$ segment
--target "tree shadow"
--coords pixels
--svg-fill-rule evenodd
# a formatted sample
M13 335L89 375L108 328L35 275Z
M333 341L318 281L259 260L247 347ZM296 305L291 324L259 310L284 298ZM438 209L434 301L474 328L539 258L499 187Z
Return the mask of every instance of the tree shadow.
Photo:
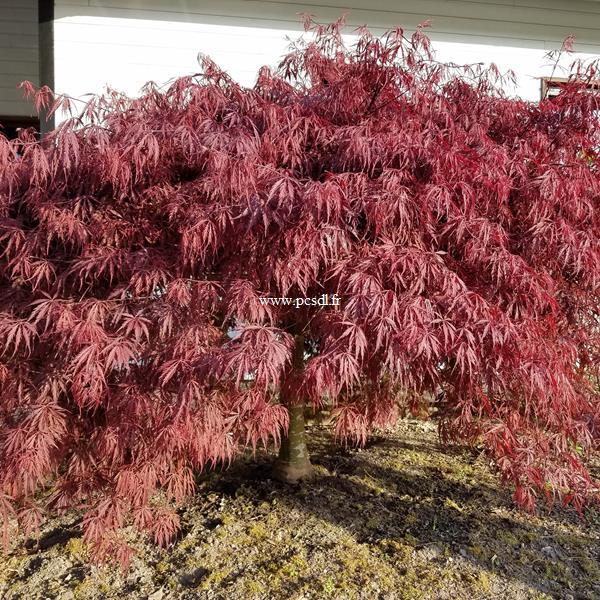
M38 538L29 538L25 540L23 546L30 553L36 553L41 551L45 551L57 545L63 544L74 538L82 536L81 524L83 518L79 517L67 525L56 527L45 533Z
M199 475L199 495L178 510L183 527L169 551L172 575L182 594L194 594L205 585L211 585L216 598L225 597L241 578L252 578L256 572L284 572L299 547L309 557L334 556L340 545L339 533L330 538L326 524L334 525L353 538L349 551L371 553L375 565L382 560L399 574L398 581L404 582L404 571L420 573L424 564L436 575L451 572L492 573L513 591L517 582L556 598L600 599L600 518L583 527L574 511L557 509L528 517L514 508L511 489L498 481L478 452L459 446L441 447L430 430L410 426L404 431L370 438L364 450L339 446L324 429L313 429L308 439L316 475L312 481L289 486L271 479L274 454L268 451L242 457L229 468ZM226 521L237 523L239 536L250 530L253 522L266 519L276 498L278 516L295 514L295 520L281 525L291 531L298 524L303 531L296 541L269 548L252 563L229 560L233 570L218 583L213 585L215 562L186 562L197 546L197 540L207 535L219 540L218 528L227 528ZM30 551L48 550L80 534L80 518L50 530L38 540L27 542ZM290 595L314 584L314 571L306 571L285 580ZM42 557L34 558L19 579L24 581L40 568ZM159 573L153 575L157 587L169 579ZM122 590L137 591L138 583L129 580ZM445 582L433 580L434 595ZM152 549L158 563L163 551ZM260 539L250 539L249 543L260 543ZM511 591L500 596L511 598Z
M511 490L483 468L481 457L465 448L453 447L441 451L440 446L430 439L374 438L364 451L337 447L328 436L319 433L312 441L312 459L318 474L313 480L299 485L288 485L270 480L272 455L257 456L253 461L239 461L212 482L211 489L225 495L238 496L241 492L249 502L259 504L274 497L291 509L298 510L310 517L340 526L352 534L358 544L381 546L396 540L409 543L423 557L441 565L450 560L463 561L506 579L517 580L538 591L563 597L600 598L600 523L589 523L584 529L574 510L557 509L528 516L514 508Z

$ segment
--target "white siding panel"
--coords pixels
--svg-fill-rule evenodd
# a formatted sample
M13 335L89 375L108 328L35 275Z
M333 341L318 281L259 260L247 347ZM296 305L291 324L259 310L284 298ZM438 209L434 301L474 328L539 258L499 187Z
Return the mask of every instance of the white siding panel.
M514 69L520 81L514 93L532 101L540 97L540 77L552 74L552 68L544 57L548 48L556 48L575 26L590 32L588 39L592 42L580 47L594 54L577 57L600 55L600 3L550 0L545 10L541 10L538 0L523 0L518 7L509 0L435 0L394 2L389 0L328 0L323 8L314 0L300 4L285 1L251 0L190 1L178 0L91 0L75 4L75 0L58 0L55 30L56 90L78 97L88 93L98 93L107 85L130 94L137 94L143 84L150 80L163 84L177 76L193 74L199 70L197 58L199 52L206 53L243 85L253 86L258 69L263 65L275 66L288 47L289 38L296 39L300 33L300 20L296 13L307 9L324 22L340 16L342 2L370 8L352 11L349 22L370 24L381 28L402 24L414 25L427 16L425 9L436 13L439 22L444 22L445 35L435 25L430 31L439 58L460 63L495 62L502 71ZM461 28L470 35L460 35Z
M21 22L30 22L37 19L37 2L34 0L23 0L23 2L18 3L18 7L0 7L0 19L4 21L16 23Z
M258 68L264 64L274 65L284 53L289 43L285 37L287 33L297 38L297 32L239 27L125 19L79 18L60 19L55 25L55 78L57 90L78 97L86 93L94 93L109 85L131 94L137 94L141 86L149 80L162 84L177 76L193 74L200 70L197 59L199 51L209 55L244 85L253 85Z
M541 25L566 25L590 29L589 14L600 15L600 5L587 2L575 1L531 3L526 0L510 3L462 0L441 1L437 0L326 0L222 0L218 2L191 2L182 0L91 0L87 5L91 7L168 12L178 12L191 15L212 13L223 14L244 14L265 17L272 15L287 18L308 9L317 15L326 9L334 9L338 15L348 11L352 14L356 12L386 13L393 18L397 14L414 15L418 20L428 17L453 17L510 24Z
M18 0L0 0L0 11L4 12L5 9L10 9L19 8L31 11L35 11L35 5L26 1ZM85 1L84 4L88 4Z
M32 21L18 22L18 30L23 34L29 36L33 36L37 39L37 22L32 19ZM15 34L15 22L10 22L4 21L0 19L0 34ZM0 6L0 17L2 12L2 8Z
M34 113L30 102L23 100L22 93L16 86L23 80L30 80L37 84L38 76L37 0L0 0L0 116L30 116Z
M4 87L0 86L0 116L11 117L35 116L35 110L30 102L24 102L23 100L21 91L16 89L16 87Z
M39 59L38 54L38 47L34 48L0 48L1 55L0 58L0 62L6 63L10 63L22 61L29 62L33 62L37 64Z
M493 41L526 39L540 41L553 40L558 41L572 33L584 44L597 44L600 32L600 4L583 0L512 0L385 0L247 0L90 0L77 6L71 2L67 5L57 0L59 11L62 16L74 15L103 16L157 20L237 24L287 29L298 29L298 12L311 12L324 22L332 20L349 10L348 22L352 24L367 23L374 27L386 27L399 24L410 29L427 17L432 19L434 35L441 36L461 35L488 38Z
M4 98L3 89L0 87L0 115L11 117L15 116L22 117L31 117L35 116L35 112L29 104L24 105L22 101L20 100L13 101L7 98Z
M259 65L276 63L287 47L285 35L295 37L301 29L298 12L311 12L321 21L331 21L347 10L349 26L367 23L377 31L400 24L410 30L427 17L433 22L430 32L443 58L464 61L499 62L501 67L517 66L520 81L519 94L533 98L538 94L540 76L549 72L543 65L543 51L554 47L569 34L575 34L577 49L600 55L600 2L584 0L56 0L57 32L56 47L57 89L77 94L99 91L106 83L135 94L146 80L166 81L178 75L193 73L198 69L196 58L198 51L206 52L244 84L251 85ZM23 79L38 80L37 0L0 0L0 115L30 115L31 108L14 86Z
M0 48L4 48L8 49L13 48L36 49L38 46L38 39L37 35L27 34L24 28L18 27L18 23L13 24L12 32L8 33L0 33Z
M3 84L6 80L5 76L10 75L16 75L20 77L26 76L30 80L37 78L38 72L38 65L36 61L26 62L28 61L2 61L0 64L0 75Z

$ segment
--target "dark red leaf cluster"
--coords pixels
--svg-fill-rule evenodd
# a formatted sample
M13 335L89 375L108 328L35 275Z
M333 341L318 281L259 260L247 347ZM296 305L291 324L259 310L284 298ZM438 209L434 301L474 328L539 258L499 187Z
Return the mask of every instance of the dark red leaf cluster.
M263 68L254 89L243 89L206 58L201 76L179 79L163 92L151 83L135 100L113 92L89 101L80 118L68 120L39 143L26 131L13 143L0 137L0 510L7 527L15 518L26 529L36 528L45 511L77 506L85 509L84 531L101 557L119 548L118 558L125 563L131 551L119 539L119 530L130 522L167 544L179 527L173 506L194 491L196 471L231 461L240 448L279 439L289 416L277 393L334 404L337 435L362 443L373 427L385 427L404 409L440 415L444 438L483 444L504 476L514 484L516 502L531 509L539 497L573 503L578 509L598 491L584 464L600 443L599 365L600 200L598 96L586 90L586 81L595 78L595 66L574 66L572 80L558 97L535 104L505 97L497 70L437 63L421 28L409 39L397 28L379 39L363 28L356 46L346 49L340 35L342 23L322 27L308 22L311 40L292 49L276 73ZM260 297L316 296L338 293L341 306L267 305ZM305 338L306 366L300 373L291 369L294 336ZM51 111L68 107L43 88L35 101ZM50 485L51 496L36 494Z

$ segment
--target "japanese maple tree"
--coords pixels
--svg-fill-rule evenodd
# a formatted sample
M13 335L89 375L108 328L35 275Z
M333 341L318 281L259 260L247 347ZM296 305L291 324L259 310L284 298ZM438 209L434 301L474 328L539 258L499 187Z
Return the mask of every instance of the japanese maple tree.
M598 394L600 246L599 98L585 86L596 77L596 65L573 65L571 78L559 96L535 104L506 96L497 69L438 63L421 28L409 38L398 28L378 38L362 27L355 45L344 45L341 22L322 27L308 20L309 37L292 48L275 73L263 67L253 89L242 88L206 57L201 75L178 79L165 91L150 82L138 99L109 92L88 102L82 112L39 141L28 131L11 143L0 136L0 507L6 541L15 522L31 532L47 512L74 507L84 509L84 535L100 559L119 543L116 557L126 563L130 550L118 536L127 523L151 532L158 543L167 543L179 528L175 505L194 492L196 472L230 462L242 448L273 442L282 448L276 474L293 481L311 474L304 436L303 406L331 404L337 437L362 444L374 427L384 428L408 411L436 415L444 439L483 445L504 478L514 484L516 503L532 510L539 498L582 506L599 492L585 465L600 443L600 407ZM310 297L338 293L340 306L267 304L263 297ZM38 108L67 109L70 101L44 88L35 92Z

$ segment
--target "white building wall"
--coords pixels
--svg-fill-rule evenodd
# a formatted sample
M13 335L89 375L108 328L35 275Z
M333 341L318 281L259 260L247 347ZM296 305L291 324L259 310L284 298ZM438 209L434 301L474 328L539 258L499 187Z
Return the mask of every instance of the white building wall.
M21 91L17 89L18 84L25 79L37 83L38 77L38 31L37 0L0 0L0 116L31 116L33 111L30 104L23 100Z
M99 92L107 85L133 95L137 94L143 84L150 80L162 84L177 76L193 74L200 70L197 60L198 52L206 53L239 82L247 86L253 86L259 68L263 65L275 66L288 47L287 38L297 38L299 31L224 25L204 24L98 17L72 17L58 21L55 26L56 90L77 97ZM435 41L433 45L439 59L452 61L462 64L483 62L487 64L494 62L503 72L513 68L518 77L518 87L509 91L529 100L540 99L540 77L552 75L553 67L545 57L546 49L509 47L481 44ZM594 58L594 55L577 53L577 58ZM574 60L572 56L562 60L563 64ZM560 70L553 74L560 76Z
M120 17L172 21L195 22L269 27L276 29L297 29L299 12L313 13L322 21L333 21L343 12L349 12L349 23L354 24L368 24L373 27L386 28L400 23L409 30L425 18L432 18L438 36L460 37L461 42L467 36L473 41L503 40L505 45L517 41L525 47L541 42L563 40L568 34L575 34L582 43L600 46L600 2L596 0L56 0L57 15L67 16L72 15Z
M423 19L432 19L430 33L441 59L459 62L496 62L502 70L513 68L519 76L518 94L532 100L539 98L540 77L550 74L551 68L544 64L544 52L557 47L568 34L576 35L576 49L600 57L600 1L596 0L56 0L55 59L55 86L58 91L77 96L99 92L107 84L134 95L148 79L163 83L176 76L197 72L197 52L207 53L244 85L252 85L258 68L264 64L275 64L287 47L285 36L295 37L300 30L299 12L310 12L321 22L330 22L348 10L349 27L365 23L378 32L398 24L410 31ZM38 47L37 0L0 0L0 116L23 116L32 114L31 105L23 100L16 86L24 79L38 81Z
M577 35L576 48L600 57L600 2L579 0L401 0L327 0L322 7L317 0L294 2L286 0L57 0L55 32L55 83L57 91L78 97L88 93L98 93L105 84L134 95L148 79L162 84L173 77L198 72L197 52L206 53L243 85L253 85L259 66L276 64L287 48L286 36L296 38L300 31L300 12L311 12L322 22L329 22L340 16L349 4L354 6L348 14L348 25L369 24L376 32L398 24L412 30L422 19L431 19L432 25L429 31L440 59L464 63L495 62L501 70L514 69L519 77L518 89L513 92L532 101L540 97L540 78L552 74L552 68L544 57L548 50L559 47L562 40L570 34Z

